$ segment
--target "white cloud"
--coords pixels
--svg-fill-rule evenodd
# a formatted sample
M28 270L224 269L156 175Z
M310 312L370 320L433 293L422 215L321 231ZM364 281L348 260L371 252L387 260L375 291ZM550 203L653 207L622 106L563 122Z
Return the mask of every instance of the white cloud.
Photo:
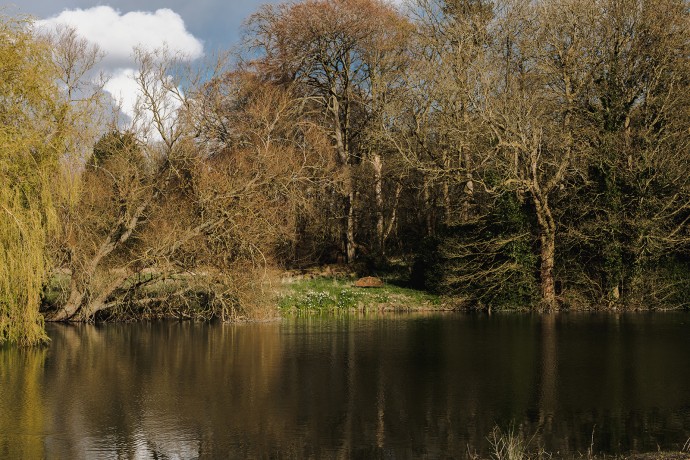
M118 69L113 72L111 77L106 84L104 88L120 106L124 114L132 118L134 115L134 108L137 101L138 88L134 78L136 73L135 69L126 68L122 69Z
M58 15L35 23L37 30L49 32L60 26L73 27L79 36L96 45L106 54L96 71L104 71L111 76L104 88L120 106L123 113L132 119L139 91L134 78L137 72L133 52L136 47L151 51L164 47L173 55L181 55L192 61L203 56L203 43L186 30L185 24L180 15L170 9L159 9L154 12L135 11L122 14L108 5L84 9L65 10Z
M203 56L203 43L187 31L183 20L180 15L169 9L159 9L154 12L135 11L122 14L108 5L84 9L66 10L54 17L36 22L38 29L50 30L61 24L75 28L79 35L100 47L106 54L103 64L113 67L123 67L128 63L133 64L132 51L136 47L152 50L166 45L172 53L181 53L193 59Z

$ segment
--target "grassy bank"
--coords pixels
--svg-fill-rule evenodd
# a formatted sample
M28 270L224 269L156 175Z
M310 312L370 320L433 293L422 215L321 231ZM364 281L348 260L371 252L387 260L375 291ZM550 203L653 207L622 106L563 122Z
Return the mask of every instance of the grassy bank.
M319 267L312 272L277 275L270 284L275 297L269 293L260 303L275 316L276 310L283 315L291 312L316 313L360 311L397 311L404 312L454 310L455 306L438 296L427 292L403 287L397 284L397 278L384 278L383 286L364 288L354 286L358 277L346 270ZM139 275L125 281L116 293L112 308L99 314L97 320L126 321L162 318L193 319L209 319L217 315L217 306L211 305L223 291L215 292L213 283L203 277L186 275L176 275L160 278L148 274L145 280ZM69 294L70 279L68 274L60 272L53 275L43 294L43 312L58 308L66 302ZM241 304L234 309L243 310ZM262 314L262 318L272 314Z
M355 287L356 278L349 276L340 276L336 277L317 277L309 279L284 279L278 301L278 306L282 313L299 312L327 312L350 311L405 311L446 310L453 309L444 304L438 296L422 291L401 287L394 284L384 282L383 286L365 288Z

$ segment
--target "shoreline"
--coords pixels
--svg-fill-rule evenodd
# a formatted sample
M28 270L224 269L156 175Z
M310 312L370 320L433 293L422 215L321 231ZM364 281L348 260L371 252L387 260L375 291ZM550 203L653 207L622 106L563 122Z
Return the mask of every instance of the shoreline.
M143 321L168 320L209 322L218 321L233 323L275 321L287 316L302 315L381 313L476 313L489 315L502 313L525 314L558 314L603 313L609 314L683 312L688 310L680 307L658 308L645 308L638 305L627 307L618 305L564 306L551 312L545 312L537 307L519 306L507 306L495 307L474 303L458 297L439 295L408 287L403 280L382 278L382 285L374 287L355 287L357 278L354 273L331 270L327 268L325 272L287 273L270 283L265 298L261 299L261 307L254 309L239 310L223 317L201 306L190 303L150 305L144 308L123 304L101 316L87 320L75 319L68 321L73 323L92 322L98 323L105 322L127 323ZM50 319L50 312L59 309L62 286L57 282L51 286L52 290L46 291L41 312L46 323L61 323Z

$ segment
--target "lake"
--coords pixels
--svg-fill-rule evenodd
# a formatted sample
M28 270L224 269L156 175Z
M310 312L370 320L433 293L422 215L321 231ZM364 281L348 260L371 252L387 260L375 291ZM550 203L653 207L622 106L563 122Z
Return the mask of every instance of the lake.
M517 314L405 314L294 318L261 324L197 324L176 322L64 326L48 324L51 346L36 350L0 349L0 458L465 458L469 453L488 456L490 445L488 438L494 427L523 434L535 446L560 455L593 452L610 454L680 449L690 436L690 313L566 314L542 316Z

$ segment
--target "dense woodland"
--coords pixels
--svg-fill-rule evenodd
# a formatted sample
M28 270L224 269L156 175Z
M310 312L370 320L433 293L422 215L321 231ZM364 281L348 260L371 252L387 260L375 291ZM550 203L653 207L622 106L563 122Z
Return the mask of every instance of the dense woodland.
M401 10L381 0L310 0L263 7L248 19L240 53L199 64L164 50L133 49L139 68L135 78L141 94L132 118L119 113L103 91L104 78L93 73L103 54L68 28L40 35L25 18L0 18L0 289L0 342L32 343L44 339L43 320L82 321L175 316L226 320L270 314L273 274L286 269L345 263L364 275L402 269L410 285L449 296L466 307L526 307L548 311L563 308L686 308L690 300L690 6L686 0L416 0ZM49 299L49 286L61 286L61 295Z

